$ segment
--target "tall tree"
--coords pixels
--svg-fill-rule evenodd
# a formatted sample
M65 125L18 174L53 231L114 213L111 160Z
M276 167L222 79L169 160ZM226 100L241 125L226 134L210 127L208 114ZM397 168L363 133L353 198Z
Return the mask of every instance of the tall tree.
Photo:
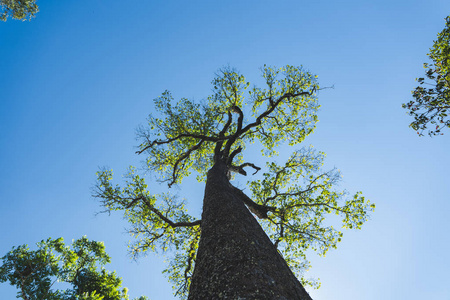
M36 0L0 0L0 20L5 21L10 17L14 19L21 20L26 21L24 20L29 20L34 17L37 12L39 12L39 9L36 3Z
M448 114L450 107L450 15L446 19L446 26L438 35L428 55L431 61L430 63L424 63L426 80L424 77L416 79L419 84L412 93L414 99L402 105L406 109L408 110L408 114L414 117L414 121L410 125L419 135L423 135L423 131L427 129L430 136L443 134L442 129L446 127L450 127L450 121Z
M333 188L340 178L338 170L324 171L320 170L324 154L309 147L293 151L290 157L280 164L271 159L277 156L277 146L287 144L292 147L302 142L315 128L318 106L316 94L319 88L315 76L299 67L287 66L277 69L264 66L262 73L267 88L250 87L243 75L232 69L221 70L213 81L213 94L203 101L197 102L184 98L175 103L171 93L167 91L154 101L156 112L148 118L148 126L138 129L138 135L142 142L137 153L146 155L145 167L161 181L171 186L180 184L183 178L195 172L199 181L206 182L201 221L187 214L184 202L168 192L160 194L151 193L143 177L131 166L124 187L112 184L112 170L99 171L95 195L108 211L122 211L131 225L130 233L137 239L130 249L135 256L148 251L173 250L173 257L166 271L174 284L176 294L183 298L200 299L310 299L302 284L319 285L313 280L307 280L301 274L310 267L305 252L312 249L323 255L341 240L342 233L324 220L331 213L341 216L344 227L359 229L375 206L358 193L351 197ZM262 168L244 159L244 149L250 142L261 146L261 154L267 157L266 172L260 176L254 174ZM249 168L255 171L248 184L252 197L230 183L235 176L246 175Z
M114 272L110 272L101 267L110 261L110 257L106 254L103 242L89 241L86 236L74 241L72 247L64 245L63 238L55 239L50 238L37 244L37 250L30 250L27 245L16 246L2 258L3 262L0 268L0 282L8 282L19 289L17 297L26 300L67 300L71 299L88 300L119 300L128 299L127 289L121 287L122 280ZM54 289L55 282L63 282L69 284L72 288L64 289ZM135 300L144 300L148 298L142 297Z

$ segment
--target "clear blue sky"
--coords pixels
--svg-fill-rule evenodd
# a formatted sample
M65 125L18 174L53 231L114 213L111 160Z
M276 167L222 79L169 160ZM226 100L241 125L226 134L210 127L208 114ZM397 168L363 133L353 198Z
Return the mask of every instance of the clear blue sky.
M423 75L422 64L435 36L444 27L444 18L450 14L449 0L411 1L262 1L102 1L98 0L60 1L38 1L41 11L32 22L8 21L0 26L0 255L4 255L14 245L35 243L48 237L64 237L67 242L86 234L91 239L104 241L113 261L107 268L118 271L133 297L147 294L152 300L173 299L171 287L160 271L164 268L163 256L152 255L133 262L127 255L127 224L117 215L95 215L101 208L90 195L98 168L107 165L119 176L129 164L139 164L140 158L135 155L135 130L152 110L152 99L168 88L177 97L204 98L211 92L210 83L216 70L225 65L237 67L251 82L259 80L259 66L302 65L319 76L321 86L336 86L320 92L319 99L322 106L317 131L305 143L327 153L326 166L339 168L344 176L341 186L351 192L361 191L378 207L361 231L345 232L343 242L325 257L310 256L313 267L309 275L321 278L322 288L310 291L314 300L383 299L450 299L448 250L450 246L449 234L450 186L449 165L450 133L436 138L420 137L408 127L410 120L400 105L409 100L416 78ZM203 194L202 185L184 191L194 212L198 216ZM16 290L3 283L0 287L0 299L14 299Z

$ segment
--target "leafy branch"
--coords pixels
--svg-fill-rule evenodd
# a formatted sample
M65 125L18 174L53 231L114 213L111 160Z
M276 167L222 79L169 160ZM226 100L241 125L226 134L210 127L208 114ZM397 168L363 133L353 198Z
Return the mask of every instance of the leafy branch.
M353 197L345 199L346 192L338 192L333 190L333 186L340 180L340 174L334 169L323 173L320 169L325 154L314 151L311 147L294 152L289 158L284 165L280 166L273 162L267 163L269 172L263 174L263 179L251 181L250 186L255 202L266 209L267 214L265 218L260 218L263 226L283 256L293 260L305 260L305 251L311 247L323 256L330 248L335 248L342 237L342 232L332 227L324 224L326 214L332 213L342 218L342 227L360 229L363 223L367 220L369 212L373 211L375 206L365 199L360 193L356 193ZM304 264L299 264L297 269L293 264L294 273L301 274L304 270L302 266L310 264L306 260Z
M429 136L442 135L442 130L446 127L450 128L450 120L447 113L450 109L450 16L446 18L446 27L438 34L438 38L434 43L428 55L432 63L423 63L426 70L425 75L428 81L423 77L416 79L419 84L412 93L413 99L407 103L402 104L403 108L407 109L409 115L414 117L414 121L409 125L421 136L423 136L423 132L428 129Z

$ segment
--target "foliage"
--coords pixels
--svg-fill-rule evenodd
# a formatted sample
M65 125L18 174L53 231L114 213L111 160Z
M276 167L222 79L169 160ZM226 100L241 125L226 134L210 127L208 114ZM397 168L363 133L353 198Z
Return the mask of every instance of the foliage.
M315 129L318 106L316 93L319 89L315 76L299 67L288 66L278 69L264 66L261 71L266 88L252 87L238 71L229 68L220 70L213 81L213 94L199 103L182 97L177 103L168 90L155 100L155 111L148 119L148 126L139 128L138 135L142 142L137 153L146 154L145 167L161 182L166 182L169 187L180 184L184 178L195 172L199 181L204 181L208 170L217 161L225 162L232 178L232 174L246 175L249 167L258 172L261 168L245 160L243 151L248 144L255 143L261 145L261 153L269 159L278 155L277 147L285 144L292 146L299 144ZM310 266L305 253L310 248L324 255L331 248L335 248L342 236L341 232L326 224L326 215L333 213L342 217L343 227L359 229L374 208L360 193L347 198L346 193L333 190L340 177L336 170L324 172L320 168L324 154L307 148L294 151L290 158L281 167L274 161L269 161L265 173L260 177L255 176L247 183L253 195L252 199L236 188L232 187L251 211L260 219L261 223L292 269L299 275ZM122 211L131 225L130 232L136 239L130 250L135 255L149 251L174 250L172 259L166 272L175 284L175 292L182 298L186 296L195 259L202 222L188 215L183 202L170 194L152 194L141 176L131 167L123 187L112 184L112 170L98 171L98 181L95 194L107 211ZM313 281L302 281L317 286Z
M121 288L122 279L114 272L110 272L101 267L110 262L110 257L106 254L103 242L89 241L86 236L74 241L71 247L64 245L63 238L55 239L48 239L37 243L37 250L30 250L27 245L16 246L2 258L3 263L0 267L0 282L8 282L19 289L17 298L32 300L63 300L67 299L92 300L115 300L128 299L127 288ZM67 289L56 289L52 286L57 282L66 283L72 287Z
M368 218L368 213L376 207L363 197L360 192L344 200L346 193L342 191L335 191L334 186L340 181L340 173L335 169L325 172L320 169L323 163L324 153L315 151L312 147L295 151L281 167L274 162L267 162L268 172L263 174L263 179L253 181L249 184L253 197L258 204L276 208L271 210L267 218L261 219L263 227L271 239L281 252L293 271L300 277L306 269L310 269L310 263L306 258L305 251L311 248L319 254L324 256L330 248L336 248L342 237L343 233L332 226L325 226L327 214L335 214L342 218L342 228L359 229ZM302 284L318 287L319 283L315 280L308 280L302 277Z
M0 20L5 21L10 17L14 19L26 21L24 20L31 20L39 10L35 0L0 0Z
M169 268L165 271L174 285L178 285L177 294L185 296L193 270L196 251L200 234L200 221L194 219L188 215L183 202L179 201L169 193L151 195L143 178L139 176L134 168L131 168L126 177L125 187L113 186L110 182L112 178L112 171L105 170L98 173L99 180L97 197L101 197L105 208L111 211L123 211L125 217L132 226L129 232L136 240L130 247L132 256L136 257L143 252L160 250L164 252L170 249L174 251L174 258L171 262Z
M415 130L417 130L419 135L423 135L423 131L427 129L430 136L442 134L441 130L446 127L450 127L450 120L447 113L450 109L450 15L446 19L446 26L439 34L428 55L432 62L424 64L425 71L427 82L425 78L417 78L419 85L412 93L414 100L402 105L406 109L408 110L408 114L414 117L414 121L409 125Z

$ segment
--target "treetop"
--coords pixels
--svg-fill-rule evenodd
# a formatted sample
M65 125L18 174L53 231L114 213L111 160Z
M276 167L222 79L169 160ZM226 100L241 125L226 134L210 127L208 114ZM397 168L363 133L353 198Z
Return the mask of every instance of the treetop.
M264 146L263 154L269 156L276 154L275 147L286 140L291 146L300 143L315 127L317 120L316 112L319 107L316 97L316 92L319 87L315 76L299 67L288 66L278 69L264 66L261 71L266 84L266 88L250 87L250 83L246 81L244 76L230 68L221 69L213 81L213 93L202 103L196 103L184 97L175 103L171 93L167 91L154 100L157 113L149 115L147 128L141 127L138 134L143 141L140 145L138 153L147 153L147 168L159 174L161 181L167 181L169 185L179 183L194 170L200 174L199 178L204 178L206 170L218 159L225 160L230 169L245 175L244 167L251 166L251 162L244 163L242 152L247 143L258 141Z

